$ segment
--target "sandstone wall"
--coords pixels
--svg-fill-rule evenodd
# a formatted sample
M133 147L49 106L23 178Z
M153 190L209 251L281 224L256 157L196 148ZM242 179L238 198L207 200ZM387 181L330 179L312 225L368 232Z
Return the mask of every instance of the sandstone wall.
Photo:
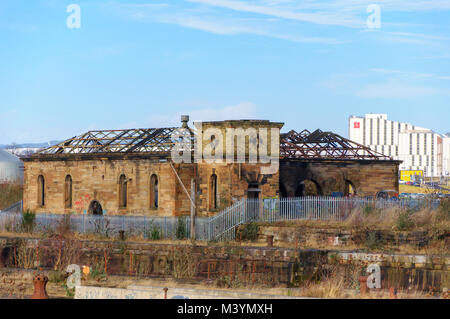
M108 215L127 214L167 216L172 216L189 212L189 207L186 203L187 197L180 187L171 168L168 163L161 163L143 159L135 160L106 160L87 160L29 161L25 162L24 182L24 209L31 209L37 212L66 213L72 212L83 213L88 210L91 201L95 200L99 202ZM156 210L150 207L150 177L154 174L158 176L159 192L159 206ZM127 208L119 208L119 178L123 173L127 179ZM65 208L64 201L64 191L65 179L68 174L72 177L72 208ZM45 205L42 207L38 205L38 175L45 176ZM193 173L192 168L185 167L181 170L183 182L190 180Z
M280 164L280 183L284 189L288 196L295 196L296 191L302 181L307 180L315 181L321 190L321 195L331 195L332 192L341 192L345 193L346 181L351 182L356 189L357 195L362 196L374 196L378 191L385 190L394 190L398 192L399 187L398 180L398 168L399 162L393 161L336 161L338 160L331 161L283 160Z
M40 213L81 213L88 212L90 203L95 200L101 204L104 212L109 215L140 215L163 216L178 216L190 214L190 201L183 187L178 180L169 163L165 162L158 162L148 159L129 159L123 160L95 159L84 160L26 161L24 177L25 181L24 198L24 209L30 209ZM174 164L175 169L187 191L191 193L191 181L195 180L196 190L195 200L197 216L207 216L229 206L235 201L247 196L248 183L257 183L260 190L260 198L277 196L279 173L271 175L260 175L261 164ZM150 201L150 179L154 173L158 178L159 208L151 208ZM119 208L119 180L122 173L127 179L127 207ZM211 174L217 174L219 204L217 208L213 209L210 202L211 182ZM72 208L65 208L65 179L68 174L72 179ZM38 206L38 178L41 174L45 179L45 206Z

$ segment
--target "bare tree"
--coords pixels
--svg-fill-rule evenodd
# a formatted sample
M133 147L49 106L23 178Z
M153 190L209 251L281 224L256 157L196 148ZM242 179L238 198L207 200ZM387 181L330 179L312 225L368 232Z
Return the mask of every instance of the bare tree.
M17 156L19 155L19 151L18 148L19 148L17 143L13 142L12 144L7 147L11 154L12 152L12 154Z

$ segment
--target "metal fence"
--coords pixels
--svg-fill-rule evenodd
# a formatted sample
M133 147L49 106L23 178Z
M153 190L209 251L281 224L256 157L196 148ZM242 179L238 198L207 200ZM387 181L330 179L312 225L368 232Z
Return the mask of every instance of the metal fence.
M300 220L304 219L319 220L336 220L341 221L347 219L354 210L361 209L371 210L376 209L382 213L394 208L403 209L409 209L415 211L427 208L431 209L435 209L440 205L440 200L413 200L409 199L401 200L377 200L361 198L347 198L325 197L309 197L264 199L262 213L259 217L259 221L269 222L291 220Z
M197 240L215 240L220 241L235 240L236 230L239 225L253 221L258 222L270 222L296 220L336 220L341 221L346 219L357 209L368 210L379 209L382 213L393 208L409 209L415 211L427 208L435 209L441 204L439 200L410 199L394 200L378 200L359 198L313 197L298 197L299 198L247 199L242 199L231 206L211 217L196 217L195 222L195 234ZM157 237L175 239L183 236L190 238L190 217L158 217L136 216L101 216L81 214L62 215L58 214L36 214L34 231L39 232L53 231L65 225L70 225L73 231L81 233L93 233L102 235L106 237L118 235L120 231L125 231L127 236L133 235L156 239ZM22 210L22 203L20 202L0 213L0 230L7 231L20 231L22 223L22 215L16 212Z
M236 227L244 223L254 220L258 220L259 208L260 200L242 199L241 200L212 217L208 220L209 227L208 240L234 240Z
M20 201L2 210L0 210L0 212L10 212L19 213L23 211L23 201Z
M101 216L83 214L77 215L73 214L69 215L53 214L36 214L34 224L33 231L39 233L56 231L61 227L69 225L71 230L78 233L95 234L107 237L113 237L118 236L120 231L124 231L127 236L141 236L152 239L165 239L190 238L190 217L158 217L136 216ZM22 230L22 214L4 211L0 213L0 231L17 232ZM200 240L208 240L208 218L200 218L195 219L196 236Z
M390 209L408 209L412 211L418 211L422 209L436 209L440 204L439 200L408 199L400 200L378 200L359 198L348 198L322 197L273 198L260 200L256 199L243 199L210 219L209 223L211 228L209 235L209 239L222 241L231 240L235 240L236 230L239 225L253 221L258 222L271 222L297 220L329 220L342 221L346 219L356 210L364 210L368 211L379 210L380 213L385 213Z

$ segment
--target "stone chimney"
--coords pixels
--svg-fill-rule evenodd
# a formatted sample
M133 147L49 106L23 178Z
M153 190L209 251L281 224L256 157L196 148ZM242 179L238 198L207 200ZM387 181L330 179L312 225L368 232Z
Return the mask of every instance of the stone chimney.
M184 128L188 128L189 116L190 115L181 115L181 120L182 126L180 127Z

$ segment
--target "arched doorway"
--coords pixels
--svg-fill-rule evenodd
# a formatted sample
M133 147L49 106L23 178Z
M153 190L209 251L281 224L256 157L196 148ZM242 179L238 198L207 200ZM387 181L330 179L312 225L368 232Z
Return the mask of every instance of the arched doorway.
M88 211L88 213L92 215L103 215L103 210L101 205L98 201L94 200L90 203Z
M286 189L283 183L280 182L279 187L279 194L280 198L284 198L288 197Z
M257 183L249 183L248 185L247 194L247 198L250 199L258 199L261 191L259 188L259 184Z
M247 213L248 213L250 217L255 219L258 217L260 208L259 201L259 199L261 191L257 182L250 182L248 183L247 196Z
M312 196L320 196L322 195L322 191L320 186L316 181L312 180L305 180L301 182L300 183L297 188L295 193L295 197Z
M357 194L357 192L356 188L353 183L349 180L345 180L345 183L344 196L353 196Z

